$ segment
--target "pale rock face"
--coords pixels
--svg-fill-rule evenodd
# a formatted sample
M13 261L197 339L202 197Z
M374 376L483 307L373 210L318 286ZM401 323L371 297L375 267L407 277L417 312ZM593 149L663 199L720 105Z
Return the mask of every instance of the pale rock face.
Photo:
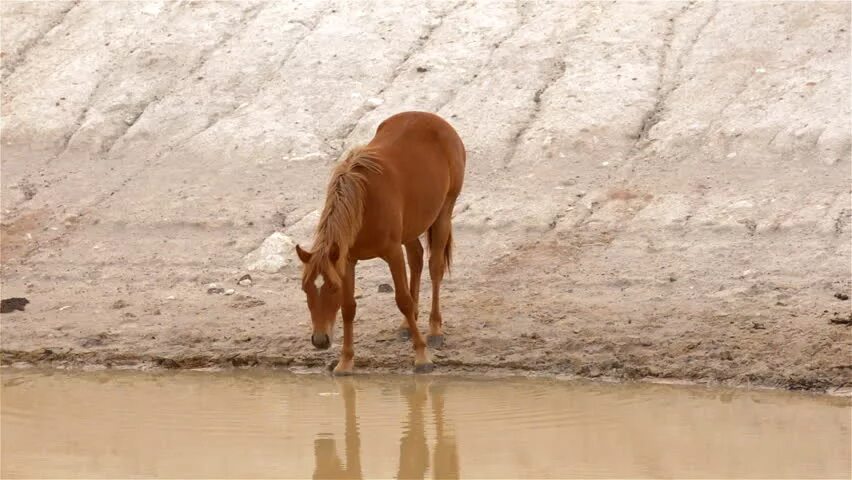
M297 275L294 242L310 249L331 168L345 146L368 142L383 119L404 110L437 112L457 129L467 148L466 178L454 220L454 266L444 315L479 355L499 354L477 343L480 318L509 346L521 331L549 332L559 339L571 322L605 353L637 368L669 357L684 361L652 368L668 375L731 378L808 375L833 379L849 371L833 367L849 341L818 315L844 310L832 294L852 287L849 194L852 141L849 2L505 2L395 1L83 2L2 0L2 275L4 290L25 289L32 279L55 288L41 293L55 303L75 306L62 314L90 311L86 302L112 304L110 281L137 293L131 304L174 295L182 302L211 302L213 296L192 300L201 279L234 283L248 268L259 271L252 293L280 292L265 308L288 315L304 312L303 297L294 283L273 280ZM4 331L4 349L45 347L30 328ZM357 267L358 285L390 282L382 261L364 262ZM359 324L362 333L379 335L381 322L397 315L392 302L364 310L376 321ZM650 331L669 352L634 350L631 338ZM748 358L716 365L714 344L748 351ZM759 332L741 331L757 313L778 319ZM546 364L583 365L588 357L547 359ZM231 309L217 314L225 330L238 324ZM680 342L695 337L706 340L688 354ZM543 348L570 357L583 348ZM269 331L286 336L297 328L288 323ZM424 283L420 304L426 309L431 291ZM776 362L777 345L790 346Z

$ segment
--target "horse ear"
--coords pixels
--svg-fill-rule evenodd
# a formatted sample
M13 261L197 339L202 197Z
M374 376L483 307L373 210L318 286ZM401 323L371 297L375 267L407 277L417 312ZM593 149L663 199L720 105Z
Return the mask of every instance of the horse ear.
M337 244L338 243L335 243L331 245L331 246L328 253L329 259L333 264L336 264L339 259L339 248Z
M304 263L308 263L310 260L312 255L311 253L304 250L297 244L295 248L298 256L300 260Z

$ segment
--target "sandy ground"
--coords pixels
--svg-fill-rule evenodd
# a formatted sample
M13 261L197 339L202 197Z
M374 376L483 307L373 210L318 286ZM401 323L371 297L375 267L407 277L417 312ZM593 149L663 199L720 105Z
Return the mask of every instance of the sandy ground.
M27 297L27 310L0 315L3 364L152 365L173 368L242 365L319 367L333 360L336 352L314 352L294 254L273 245L252 256L268 237L309 243L330 165L346 146L368 140L381 119L402 110L436 111L456 126L469 150L467 181L455 215L456 261L443 301L448 344L434 355L441 371L515 371L623 379L650 378L835 391L852 381L852 338L849 320L850 266L850 5L845 2L675 3L463 2L5 2L2 6L2 297ZM362 370L409 370L410 346L393 339L399 317L391 295L377 292L390 276L380 261L359 266L356 367ZM209 283L236 290L234 295L207 294ZM251 287L235 283L247 272L254 278ZM420 318L427 318L427 287Z

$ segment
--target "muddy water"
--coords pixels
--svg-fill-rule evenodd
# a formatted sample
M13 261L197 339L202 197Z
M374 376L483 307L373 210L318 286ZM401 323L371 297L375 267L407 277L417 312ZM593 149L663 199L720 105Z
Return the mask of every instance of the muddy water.
M524 379L481 380L432 377L360 377L337 379L321 375L297 375L274 372L184 373L95 372L89 373L39 372L2 369L2 477L113 477L439 478L700 477L709 478L850 477L850 400L775 392L735 391L669 386L588 384Z

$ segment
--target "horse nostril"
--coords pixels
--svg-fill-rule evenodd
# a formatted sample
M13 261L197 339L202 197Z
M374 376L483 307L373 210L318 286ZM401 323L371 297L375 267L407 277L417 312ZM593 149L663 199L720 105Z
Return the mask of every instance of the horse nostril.
M329 349L331 343L328 335L324 334L313 334L311 337L311 342L314 347L321 350Z

